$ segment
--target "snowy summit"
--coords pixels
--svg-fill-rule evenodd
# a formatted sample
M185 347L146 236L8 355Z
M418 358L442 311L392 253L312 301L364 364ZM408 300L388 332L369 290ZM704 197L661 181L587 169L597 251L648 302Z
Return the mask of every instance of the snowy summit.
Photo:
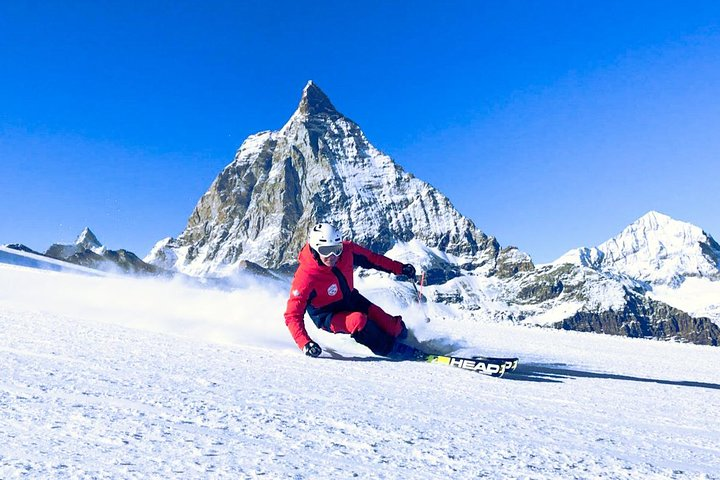
M75 242L75 244L83 247L87 249L102 249L103 247L99 241L96 236L90 229L91 228L86 227L80 234Z
M686 278L693 277L720 280L720 245L709 235L697 226L676 220L659 212L651 211L627 227L618 235L596 247L573 250L553 263L571 262L597 269L617 272L639 280L659 285L680 285Z

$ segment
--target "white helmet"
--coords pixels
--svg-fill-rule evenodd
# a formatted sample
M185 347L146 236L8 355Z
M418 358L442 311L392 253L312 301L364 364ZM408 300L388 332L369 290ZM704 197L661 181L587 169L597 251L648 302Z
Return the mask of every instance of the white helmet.
M342 235L334 226L328 223L319 223L313 227L309 235L308 242L312 248L322 256L339 255L342 251Z

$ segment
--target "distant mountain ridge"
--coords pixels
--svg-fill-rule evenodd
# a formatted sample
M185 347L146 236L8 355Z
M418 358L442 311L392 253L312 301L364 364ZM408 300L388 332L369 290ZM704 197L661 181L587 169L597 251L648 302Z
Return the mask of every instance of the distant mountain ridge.
M132 274L158 274L163 271L157 267L144 262L132 252L122 249L116 251L108 249L102 245L94 233L87 226L80 234L73 244L54 244L45 252L45 256L86 267L104 271L117 271Z

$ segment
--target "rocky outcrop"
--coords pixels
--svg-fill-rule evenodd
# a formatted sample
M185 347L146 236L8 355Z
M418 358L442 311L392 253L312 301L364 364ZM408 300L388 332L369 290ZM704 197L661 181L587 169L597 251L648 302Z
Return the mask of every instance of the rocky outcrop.
M495 274L500 278L506 279L512 277L521 272L530 272L536 269L530 256L525 253L520 251L515 247L510 246L505 248L500 251L496 261Z
M600 333L640 338L654 338L668 340L679 340L697 344L717 346L720 341L720 328L708 318L695 318L680 310L660 302L654 301L643 297L631 296L623 309L619 311L613 310L594 312L581 311L569 318L555 324L554 327L561 329Z

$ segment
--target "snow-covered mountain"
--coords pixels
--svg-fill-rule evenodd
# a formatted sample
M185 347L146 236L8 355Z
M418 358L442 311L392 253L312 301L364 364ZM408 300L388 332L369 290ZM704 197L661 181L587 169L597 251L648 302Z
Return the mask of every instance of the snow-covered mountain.
M687 278L702 278L714 281L720 280L720 246L712 237L697 226L676 220L659 212L651 211L627 227L618 235L596 247L572 250L553 263L573 263L599 270L619 273L655 285L680 286Z
M683 332L681 338L701 337L717 338L715 330L720 321L720 247L713 238L699 227L672 218L659 212L651 211L627 227L618 235L596 247L587 247L571 250L552 264L557 265L571 265L591 269L600 276L618 284L624 283L628 288L629 303L635 311L650 310L649 317L658 316L655 310L666 310L669 314L665 314L672 323L666 328ZM712 340L710 344L718 344L717 340ZM714 325L703 319L713 321Z
M250 137L242 144L233 161L219 175L193 211L186 228L177 239L168 238L159 242L145 260L150 263L192 275L221 276L236 272L241 261L250 261L268 269L296 265L298 251L305 242L310 227L320 221L329 221L337 225L347 237L376 251L386 252L398 244L414 241L453 256L453 265L460 265L465 269L482 269L487 273L511 273L532 267L529 257L516 251L502 251L494 238L486 235L455 209L449 200L436 189L407 172L370 143L358 125L337 111L326 95L313 82L309 82L303 91L299 106L287 123L278 131L266 131ZM430 280L445 281L456 269L437 256L422 260L433 273Z

